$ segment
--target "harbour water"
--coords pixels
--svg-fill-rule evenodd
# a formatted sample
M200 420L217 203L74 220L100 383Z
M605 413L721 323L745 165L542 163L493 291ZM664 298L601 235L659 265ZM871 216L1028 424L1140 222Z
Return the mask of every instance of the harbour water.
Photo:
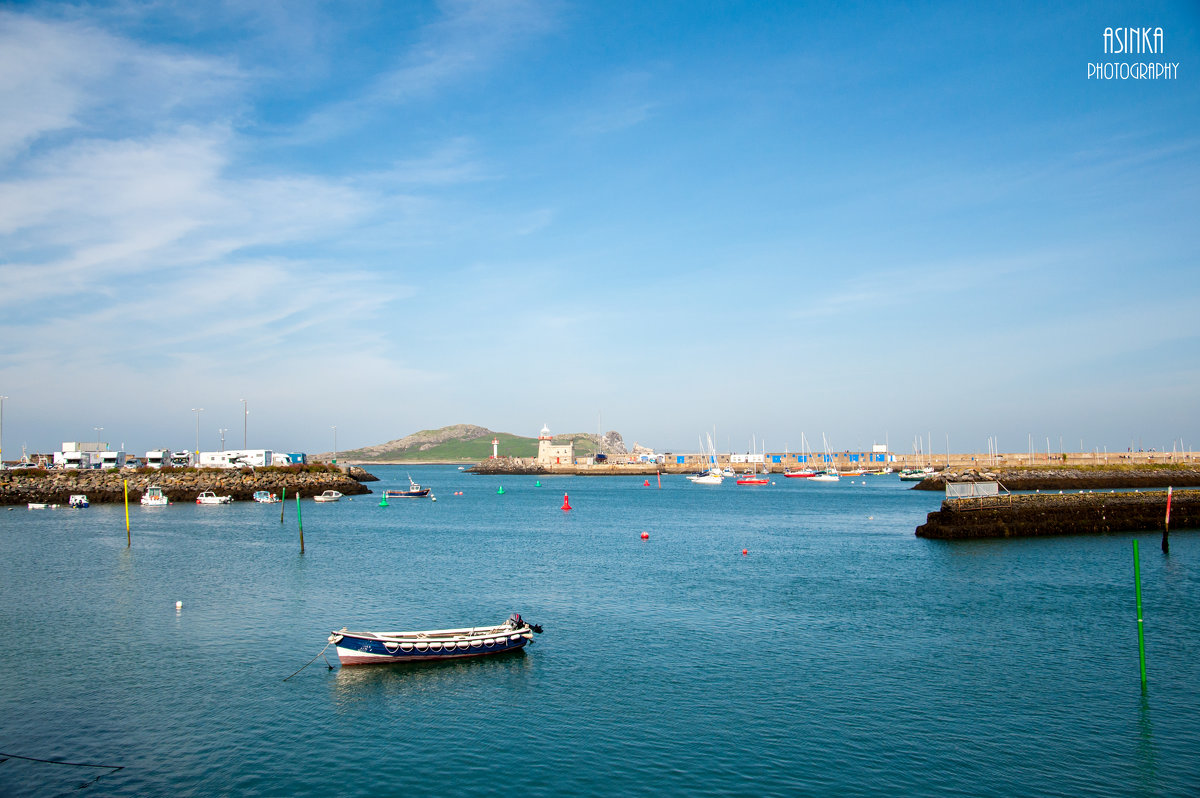
M679 476L649 478L481 477L430 467L375 467L374 495L303 507L305 554L300 553L295 503L263 505L131 507L132 546L127 549L123 508L115 505L48 511L0 510L0 623L10 647L0 662L0 753L114 767L108 771L10 759L0 762L0 795L363 795L443 792L480 795L1196 795L1200 775L1200 535L1180 530L1163 558L1156 534L1140 534L1149 686L1140 688L1130 534L952 543L917 539L912 531L941 500L890 477L868 476L826 485L777 477L770 486L695 486ZM546 628L533 645L516 655L422 666L337 667L318 660L285 683L341 626L379 631L500 623L514 610ZM439 499L378 501L384 487L406 487L409 472Z

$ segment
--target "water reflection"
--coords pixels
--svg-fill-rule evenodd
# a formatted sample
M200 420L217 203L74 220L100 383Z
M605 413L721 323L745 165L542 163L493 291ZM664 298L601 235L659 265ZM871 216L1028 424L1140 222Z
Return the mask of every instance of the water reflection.
M487 680L527 675L531 666L524 648L480 658L468 658L435 662L400 663L346 667L339 668L331 683L332 698L339 710L351 708L357 704L372 703L381 698L410 698L427 693L433 694L472 684L482 679Z
M1143 688L1140 695L1138 709L1138 738L1136 747L1137 789L1139 795L1155 795L1159 794L1158 783L1158 753L1154 738L1147 690Z

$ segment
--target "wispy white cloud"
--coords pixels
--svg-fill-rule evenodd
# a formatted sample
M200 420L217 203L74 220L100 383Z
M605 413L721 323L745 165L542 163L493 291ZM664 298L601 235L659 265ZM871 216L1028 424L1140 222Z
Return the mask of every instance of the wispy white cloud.
M455 0L439 4L443 15L422 30L415 44L399 54L393 67L372 80L356 96L321 108L287 136L293 142L323 141L356 129L374 119L382 110L433 97L474 77L481 76L531 39L552 29L556 15L555 4L539 3L532 0L508 0L504 2L472 2L468 0Z

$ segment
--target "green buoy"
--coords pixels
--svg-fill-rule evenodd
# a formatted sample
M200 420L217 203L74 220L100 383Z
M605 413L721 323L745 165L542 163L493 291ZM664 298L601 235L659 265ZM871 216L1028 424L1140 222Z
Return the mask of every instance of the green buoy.
M386 496L381 499L381 500L378 505L380 507L386 507L390 506L386 499Z
M535 482L535 487L540 487L541 485L540 480Z
M504 490L502 486L500 486L497 491L497 494L504 494L505 491Z

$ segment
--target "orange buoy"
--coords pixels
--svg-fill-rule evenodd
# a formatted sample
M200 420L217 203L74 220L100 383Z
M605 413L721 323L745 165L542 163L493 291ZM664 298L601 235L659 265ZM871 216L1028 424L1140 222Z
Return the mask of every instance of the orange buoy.
M648 532L642 532L641 535L641 539L644 540L648 540L649 536Z
M568 495L564 493L564 499L563 504L561 508L564 511L568 511L573 509L569 504Z

